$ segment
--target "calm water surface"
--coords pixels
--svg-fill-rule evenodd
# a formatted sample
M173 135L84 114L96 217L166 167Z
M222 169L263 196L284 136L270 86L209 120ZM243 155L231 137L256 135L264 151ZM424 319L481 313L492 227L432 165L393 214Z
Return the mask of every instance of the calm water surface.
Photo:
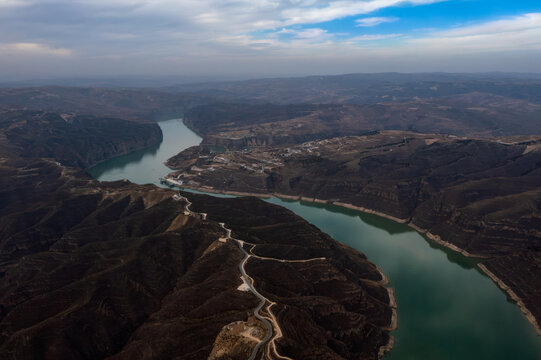
M541 339L524 317L517 306L488 278L475 268L476 262L432 243L408 227L374 215L365 214L334 206L276 199L270 199L269 202L286 207L317 226L337 240L365 253L370 260L378 265L389 278L398 304L398 330L394 331L395 347L387 358L392 360L417 359L489 359L516 360L541 359ZM157 146L112 159L89 170L90 174L100 180L117 180L126 178L138 184L151 183L158 184L158 178L170 172L162 163L183 149L199 143L201 139L184 125L181 120L170 120L159 123L165 136L163 142Z
M175 119L159 122L163 134L163 140L160 144L111 159L96 166L88 170L88 173L95 178L104 181L110 181L126 179L138 184L146 184L150 183L159 185L159 178L172 171L163 164L166 160L175 155L181 150L200 143L201 138L189 129L183 124L182 119Z

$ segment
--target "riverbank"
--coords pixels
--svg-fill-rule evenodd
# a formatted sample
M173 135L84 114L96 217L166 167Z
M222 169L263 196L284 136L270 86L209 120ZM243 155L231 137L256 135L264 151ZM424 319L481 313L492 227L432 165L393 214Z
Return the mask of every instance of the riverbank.
M389 279L376 264L376 267L380 274L382 278L380 284L386 288L388 293L389 299L389 304L392 310L392 313L390 323L387 329L389 331L395 331L398 327L398 323L397 304L393 288L387 286L389 283ZM379 359L383 359L386 353L390 352L394 346L394 337L390 334L388 343L380 348L378 355Z
M184 116L182 116L182 123L191 131L197 135L201 138L201 143L202 145L205 135L199 132L191 123L186 121L186 117Z
M263 198L270 198L274 197L283 199L333 205L348 209L375 215L403 224L407 225L424 236L427 239L435 243L469 258L487 259L490 257L481 256L472 254L461 248L444 240L439 236L431 233L426 229L421 228L405 219L401 219L375 210L365 208L342 202L330 200L324 200L315 198L275 193L255 193L234 191L220 190L207 186L184 185L183 188L199 191L221 194L239 196L251 196ZM537 334L541 337L541 329L534 315L525 305L523 300L502 280L489 271L486 267L481 264L476 264L481 272L486 275L493 281L511 298L515 301L528 321L534 328Z
M528 320L534 327L539 336L541 336L541 327L537 321L535 317L531 312L525 305L523 301L515 292L493 273L483 264L478 264L478 267L489 277L504 291L515 301L521 310L524 315Z
M275 352L274 341L282 336L281 327L287 330L287 354L293 358L306 358L313 352L323 358L330 358L333 352L325 350L326 341L322 340L320 346L300 349L296 351L290 349L291 342L298 337L304 339L307 328L319 336L334 337L344 333L351 334L346 338L339 338L344 347L339 353L345 358L367 358L366 354L371 353L370 358L378 358L382 345L391 348L388 324L396 325L396 302L393 294L383 284L389 281L358 249L343 246L289 210L253 197L227 199L192 193L180 193L194 204L186 209L197 213L206 212L210 221L217 221L226 231L226 238L236 240L254 260L250 266L242 267L241 275L249 274L245 281L257 289L265 290L260 293L270 305L266 307L269 321L276 322L274 333L266 347L273 358L287 358ZM318 313L317 320L304 323L306 307ZM281 291L276 299L271 291L276 281L280 282ZM359 341L366 341L367 346L372 346L372 350L355 350ZM282 253L283 248L295 247L295 253ZM253 253L253 247L262 245L262 254ZM336 333L336 318L341 319L340 331ZM364 301L358 301L361 294L365 294ZM261 243L257 244L251 243L250 238ZM230 212L220 206L229 206ZM236 229L233 238L230 229ZM249 279L257 279L256 284ZM329 294L329 285L333 292Z
M387 219L338 208L322 206L330 201L303 198L314 203L281 200L270 195L239 193L267 198L268 202L286 208L315 225L340 242L362 252L383 270L390 279L397 301L400 305L400 326L393 332L394 346L384 359L403 360L413 358L438 358L438 354L447 354L449 358L488 358L502 360L511 358L538 359L541 352L541 339L526 320L518 307L494 284L493 280L472 266L475 262L445 249L404 225ZM146 155L127 156L104 164L98 180L110 181L125 178L137 184L156 183L159 177L171 172L162 163L182 149L199 144L201 140L180 121L159 122L165 137L157 152L152 147ZM490 269L507 281L506 263L500 263L497 270L490 262ZM377 324L387 324L391 316L390 308ZM257 192L269 191L264 189L243 187L234 190ZM515 279L531 267L515 270L511 280ZM534 303L528 302L529 296L518 291L535 314ZM375 359L382 345L388 342L388 335L375 350ZM382 287L380 292L386 305L390 301ZM298 196L289 195L282 199L300 200ZM257 208L249 208L246 212L249 218ZM229 224L231 220L227 214L223 220ZM209 193L213 189L199 189ZM216 188L224 187L216 183ZM198 186L203 184L194 182Z
M461 254L466 257L482 259L487 259L490 257L480 255L476 255L472 254L465 250L453 244L443 240L439 235L432 234L426 229L424 229L410 222L407 225L418 232L423 235L427 238L436 243L451 250Z
M163 140L163 133L162 135L159 139L159 140L154 143L142 147L127 151L123 151L119 153L114 155L114 156L103 159L92 164L83 169L86 172L90 171L94 168L102 164L121 157L141 151L142 152L146 151L152 148L153 147L157 147Z
M204 192L228 195L243 196L250 196L267 199L270 198L275 197L283 199L299 201L305 201L323 204L334 204L325 200L317 199L313 199L297 196L288 195L275 193L269 194L254 193L233 191L221 191L210 187L204 186L183 185L181 188ZM387 289L389 300L389 305L392 309L392 315L386 330L391 331L396 330L398 326L397 304L393 289L386 286L389 282L387 277L380 268L376 266L377 269L382 279L379 283ZM390 336L389 342L380 349L380 357L381 357L392 349L394 345L394 338ZM392 220L393 216L384 216ZM379 215L375 211L371 214ZM348 204L338 205L339 206L343 206ZM352 209L355 206L350 205Z

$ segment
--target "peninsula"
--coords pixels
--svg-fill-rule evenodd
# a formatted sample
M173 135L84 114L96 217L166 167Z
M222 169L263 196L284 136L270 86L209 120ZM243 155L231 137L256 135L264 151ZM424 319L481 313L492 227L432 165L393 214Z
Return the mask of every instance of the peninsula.
M539 333L541 320L541 288L539 268L541 261L541 186L541 136L520 134L520 130L508 131L515 136L485 136L491 125L480 121L477 130L464 130L463 135L421 133L402 130L378 130L377 116L354 121L345 109L329 119L320 106L304 107L307 112L285 111L279 107L260 106L262 116L256 116L255 105L233 107L226 103L227 116L221 116L220 105L208 105L187 114L186 123L205 136L201 145L187 149L167 162L168 166L177 170L172 176L182 181L184 187L205 191L260 196L278 196L333 204L377 214L408 224L431 239L465 255L481 258L480 268L500 285L518 304ZM439 132L456 126L463 118L451 119L440 125L432 123ZM289 110L296 109L290 105L283 105ZM540 126L536 121L528 126Z
M152 135L153 125L127 122L131 137L112 131L109 139L101 131L124 125L120 120L89 117L64 118L61 114L10 110L2 114L0 178L2 206L0 210L0 352L6 358L132 359L141 357L164 358L179 356L186 359L217 358L242 359L264 356L275 358L350 358L377 359L393 345L389 333L396 325L396 311L393 297L381 272L359 252L340 244L290 211L254 198L220 199L120 181L101 184L70 164L84 166L129 148L134 140ZM55 134L67 134L78 131L77 141L72 147L49 140ZM45 140L31 148L23 145L29 134ZM104 140L88 146L96 136Z

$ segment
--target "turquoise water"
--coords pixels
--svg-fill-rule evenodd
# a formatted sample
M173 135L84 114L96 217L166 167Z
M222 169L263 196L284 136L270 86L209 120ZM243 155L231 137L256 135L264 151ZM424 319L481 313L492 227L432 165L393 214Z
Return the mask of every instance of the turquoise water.
M163 139L160 144L111 159L87 170L91 176L102 181L110 181L126 179L139 184L152 184L159 185L159 178L172 171L163 164L166 160L175 155L181 150L191 146L197 145L202 141L200 137L190 130L183 124L182 119L175 119L159 122L163 134Z
M541 339L516 306L493 282L476 268L475 261L436 245L408 227L374 215L366 214L334 206L284 200L274 198L267 201L288 208L341 242L361 251L387 275L394 290L398 306L398 329L392 333L395 338L395 347L386 358L395 360L416 359L534 359L541 360ZM126 178L135 183L158 183L158 178L169 172L163 162L183 149L198 144L201 139L187 128L179 119L159 123L164 133L164 140L160 145L110 160L90 169L89 173L100 180L116 180Z

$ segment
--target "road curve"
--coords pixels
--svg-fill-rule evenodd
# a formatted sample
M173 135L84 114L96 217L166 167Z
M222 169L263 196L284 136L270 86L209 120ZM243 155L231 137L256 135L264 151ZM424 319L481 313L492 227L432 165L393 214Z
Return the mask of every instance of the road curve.
M267 331L266 335L254 348L248 360L254 360L262 346L269 342L269 349L267 354L270 359L270 351L272 350L277 359L294 360L289 357L280 355L277 351L275 341L282 337L282 332L275 316L272 312L271 307L277 303L266 298L257 291L254 286L254 280L245 272L245 264L251 256L264 260L269 260L283 262L305 262L319 260L325 260L325 258L318 258L303 260L288 260L264 257L253 254L252 250L255 248L256 244L249 243L236 239L231 236L232 230L226 227L224 223L218 223L226 232L226 239L235 241L240 249L244 254L244 257L240 263L239 267L243 280L247 284L249 289L260 301L258 305L254 310L254 316L265 324ZM207 219L207 214L194 212L189 208L192 204L188 199L179 194L172 197L176 200L182 200L186 202L184 209L191 216L198 216L205 220ZM270 304L265 308L270 317L263 316L260 312L266 303ZM249 253L244 248L245 243L251 246ZM276 332L272 331L276 328Z
M254 313L255 317L262 321L266 325L267 329L267 333L265 337L255 346L248 360L254 360L259 350L266 342L270 340L273 334L273 327L269 321L264 317L260 313L260 309L261 310L268 300L264 297L254 288L253 283L253 279L247 275L244 268L247 261L251 255L247 252L245 250L241 241L234 239L241 250L245 255L243 259L239 265L239 269L243 278L245 282L248 286L250 290L260 301L259 305L254 309ZM228 239L232 239L229 235L231 231L228 231ZM227 230L229 230L222 223L222 227Z

